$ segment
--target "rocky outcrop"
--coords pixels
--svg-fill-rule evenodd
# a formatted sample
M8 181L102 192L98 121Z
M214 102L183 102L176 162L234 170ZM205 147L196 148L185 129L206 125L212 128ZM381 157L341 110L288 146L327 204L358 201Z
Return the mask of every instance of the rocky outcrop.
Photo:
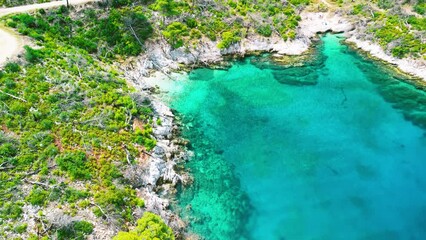
M372 56L379 59L391 64L397 67L403 71L410 74L423 79L426 80L426 61L421 59L416 59L404 58L402 59L396 58L385 52L380 45L374 43L370 40L364 39L359 36L356 32L352 32L351 35L346 41L354 44L358 48L369 53Z
M151 105L154 111L155 118L157 123L155 124L153 134L157 141L156 147L149 153L145 153L149 157L140 163L135 173L139 175L138 178L139 183L138 190L139 195L145 200L145 206L147 211L153 212L161 216L164 220L174 231L179 237L187 225L174 213L169 208L171 201L176 192L175 188L177 184L186 184L190 179L186 173L180 173L175 170L176 164L186 161L189 155L183 146L179 145L180 141L176 141L176 131L178 127L174 122L174 115L168 107L154 97L151 97Z

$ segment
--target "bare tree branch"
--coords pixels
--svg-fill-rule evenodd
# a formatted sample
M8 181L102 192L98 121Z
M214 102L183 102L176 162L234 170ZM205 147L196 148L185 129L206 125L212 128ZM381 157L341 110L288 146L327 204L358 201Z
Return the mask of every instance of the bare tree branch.
M20 100L24 102L27 102L25 99L21 98L5 92L1 90L0 91L0 92L4 94L9 96L18 100Z

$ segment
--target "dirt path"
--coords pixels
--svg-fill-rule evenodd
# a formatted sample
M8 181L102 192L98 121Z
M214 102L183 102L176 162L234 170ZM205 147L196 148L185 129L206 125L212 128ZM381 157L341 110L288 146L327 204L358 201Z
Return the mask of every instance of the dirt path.
M0 26L0 66L2 66L7 60L9 58L19 53L22 48L23 42L23 40L17 36L17 34L6 28L2 26Z
M7 60L18 54L22 49L23 43L23 39L19 35L3 26L0 25L0 66L3 66ZM15 13L30 12L39 9L54 8L62 5L66 5L66 1L55 1L46 3L21 6L9 8L0 8L0 17ZM100 0L69 0L70 5L78 5L90 2L98 1Z
M38 4L34 4L15 7L7 8L0 8L0 17L10 14L15 13L29 12L34 10L41 9L52 8L64 5L66 5L66 1L64 0L62 1L56 1ZM69 0L69 4L72 5L78 5L90 2L98 1L100 0Z

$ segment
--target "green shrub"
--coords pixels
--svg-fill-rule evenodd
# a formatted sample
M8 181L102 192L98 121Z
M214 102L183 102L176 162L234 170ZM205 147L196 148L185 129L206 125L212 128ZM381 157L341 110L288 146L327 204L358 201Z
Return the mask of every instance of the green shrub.
M135 232L118 232L118 234L112 239L115 240L142 240L142 238Z
M18 27L17 26L17 23L16 22L9 19L8 18L7 25L8 26L14 28Z
M27 195L26 201L27 201L33 205L36 205L41 206L45 204L48 198L49 194L49 192L38 187L34 187L28 196Z
M424 15L426 12L426 3L422 2L424 3L420 3L420 0L419 3L414 6L414 11L418 13L419 14Z
M310 0L289 0L290 3L297 6L300 5L308 5L310 2Z
M59 14L64 14L69 12L69 10L66 6L62 5L57 9L56 8L56 13Z
M5 157L11 157L15 156L18 152L18 149L16 145L12 143L2 143L0 146L0 156Z
M424 31L426 31L426 18L419 18L412 16L410 16L407 21L410 24L417 30Z
M86 38L82 36L78 35L79 36L76 36L71 40L72 44L80 48L85 50L90 53L96 53L98 48L97 44Z
M78 179L82 180L86 179L90 179L91 175L91 169L90 164L86 157L86 153L79 151L69 151L61 155L56 158L56 161L61 170L65 171L72 179Z
M293 41L296 37L296 32L293 30L291 30L287 32L287 36L289 39L293 39Z
M71 188L67 188L64 192L61 197L65 202L74 203L81 199L84 199L86 198L91 195L89 193L85 191L81 191L76 189Z
M40 122L40 123L42 130L48 130L52 129L53 125L54 125L53 121L52 121L48 119L45 119Z
M143 143L147 151L150 151L156 146L157 142L155 139L151 138L145 138L144 141L144 143Z
M402 58L406 56L407 55L409 51L408 49L403 47L404 46L396 46L398 47L394 47L391 51L392 55L398 58Z
M364 6L363 4L358 4L353 6L352 14L357 15L363 12Z
M190 34L190 38L193 39L200 39L202 37L202 33L197 29L191 29Z
M168 16L178 15L179 13L179 11L177 7L178 6L176 2L173 0L156 0L154 4L150 5L150 8L156 11L159 11L165 15Z
M151 126L147 124L147 125L144 126L144 130L136 129L135 134L135 142L144 146L145 146L146 150L149 151L153 149L155 147L157 142L156 141L152 136L153 130Z
M93 225L90 223L86 221L78 221L74 223L74 229L79 232L86 233L84 234L89 234L93 232Z
M153 30L147 19L143 13L143 11L139 6L134 8L112 9L106 19L100 21L99 28L98 30L100 35L110 46L114 47L115 52L122 55L138 55L142 50L139 41L143 42L151 36ZM90 45L84 47L94 50L94 46Z
M173 48L178 48L182 46L183 46L183 37L189 35L189 33L188 29L186 25L181 23L182 22L174 22L167 26L167 28L162 33L168 42L172 47Z
M233 44L238 42L242 39L239 37L234 33L229 31L226 31L222 33L222 39L220 43L219 41L218 48L221 49L225 49L229 47Z
M27 112L28 110L28 106L25 105L20 102L16 101L9 106L9 112L13 114L24 116Z
M144 201L136 196L136 191L130 188L118 188L112 185L110 188L99 191L94 195L95 202L102 208L104 212L103 212L97 206L93 210L94 214L99 217L103 216L105 212L111 213L120 214L122 218L120 219L127 221L133 221L132 208L137 207L144 207Z
M186 25L190 28L196 28L198 24L196 19L192 18L189 18L185 19L185 21Z
M74 222L73 222L68 226L63 227L57 230L56 235L57 239L60 240L66 240L70 239L79 240L83 240L87 238L85 237L93 232L93 224L90 223L86 221L76 221Z
M4 82L4 83L6 87L6 88L11 89L12 89L16 88L17 84L16 86L16 82L9 78L7 78Z
M37 27L36 22L36 18L31 15L30 15L26 13L22 14L19 14L11 17L12 20L23 23L26 27L30 28L34 28Z
M4 67L5 71L8 72L19 72L21 68L20 67L17 63L13 62L8 62Z
M10 202L3 204L2 208L0 208L0 219L17 219L22 216L23 211L20 203L13 202Z
M153 213L149 212L145 212L142 217L142 218L137 221L137 225L135 229L131 231L127 232L119 232L112 240L144 240L153 239L170 240L174 240L175 238L172 231L170 227L167 226L161 218L157 215Z
M256 31L261 35L266 37L270 37L272 33L272 29L270 25L262 25L258 27L257 27Z
M142 7L134 7L112 8L105 12L90 10L84 11L87 18L85 24L79 19L75 20L69 16L68 10L64 9L60 9L55 12L50 12L49 14L33 16L26 14L19 14L12 17L12 21L8 22L8 26L17 27L19 32L41 41L46 41L46 36L49 40L53 36L63 42L66 42L92 53L102 52L102 56L111 57L115 54L124 55L137 55L141 53L143 49L142 45L146 39L150 37L153 31L151 26L144 14ZM131 3L127 0L119 0L111 3L114 5L128 5ZM31 58L36 52L28 50L28 55L30 63L38 58ZM108 49L101 47L98 50L98 46L102 46L106 41L108 45ZM99 17L100 14L106 15L106 17Z
M43 54L41 50L37 50L33 49L32 48L28 46L24 46L25 51L25 55L24 55L26 60L31 63L35 63L40 61L43 57Z
M27 231L27 226L29 226L25 223L23 224L21 224L19 225L14 228L14 232L19 233L17 234L21 234Z

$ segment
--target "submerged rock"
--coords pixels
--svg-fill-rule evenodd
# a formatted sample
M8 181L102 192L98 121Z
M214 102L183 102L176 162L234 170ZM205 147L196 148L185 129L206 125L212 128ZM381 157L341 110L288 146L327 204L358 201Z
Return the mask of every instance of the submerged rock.
M292 85L297 86L302 86L315 85L318 83L317 78L318 80L318 75L314 73L312 73L302 76L295 76L289 75L284 72L280 71L281 72L275 71L277 72L273 72L273 75L276 80L281 83L284 84Z
M298 86L315 85L318 83L318 78L317 69L321 68L323 64L318 61L314 61L307 65L307 64L302 66L296 67L283 68L279 70L274 70L272 73L275 79L282 84L286 84Z

